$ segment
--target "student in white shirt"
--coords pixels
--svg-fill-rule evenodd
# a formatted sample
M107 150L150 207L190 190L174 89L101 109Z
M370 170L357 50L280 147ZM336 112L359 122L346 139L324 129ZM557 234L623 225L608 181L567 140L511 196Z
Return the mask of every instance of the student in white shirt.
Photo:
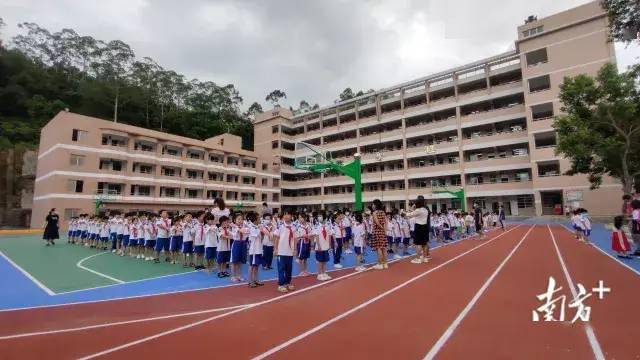
M355 216L355 222L352 226L352 233L353 237L354 249L356 256L356 266L355 271L362 271L366 269L363 265L363 258L365 242L365 238L366 234L362 216L359 212Z
M218 240L218 228L215 224L215 217L211 214L206 214L205 218L207 223L205 231L205 254L206 268L207 272L211 273L216 265L217 246Z
M296 289L291 282L292 281L293 259L293 255L295 251L295 230L290 213L286 212L282 215L283 224L274 234L277 240L275 243L275 253L277 257L278 267L278 291L285 293Z
M249 248L249 276L248 274L249 287L253 288L264 285L264 283L258 280L258 275L259 269L262 264L263 247L262 240L262 234L260 229L258 226L258 214L254 212L247 213L247 221Z
M161 210L160 217L156 219L155 226L157 230L157 236L156 243L154 248L155 252L154 262L159 264L160 260L160 254L164 249L165 255L165 261L170 261L169 253L169 233L171 229L171 220L168 216L168 212L165 210Z
M307 215L301 212L298 216L298 222L296 228L297 249L296 256L296 260L300 266L299 276L306 276L311 274L307 270L308 260L310 256L311 240L311 228L307 220Z
M329 253L331 246L332 228L325 220L323 213L321 213L316 215L317 222L313 230L315 241L315 255L318 266L318 272L317 279L321 281L331 280L331 278L326 271L326 265L330 258Z
M262 266L264 270L268 270L272 269L272 265L274 250L273 235L274 227L271 214L264 214L262 222L260 229L262 236L263 255L262 258Z
M193 236L194 254L194 258L195 270L200 270L204 269L204 256L206 224L204 222L205 215L204 211L199 211L196 215L197 220L192 229L191 230Z
M184 215L183 236L182 250L183 256L183 267L186 268L190 266L190 257L193 252L193 235L192 230L195 224L194 225L193 219L191 214L188 213Z
M228 264L230 260L231 247L230 243L232 238L230 228L230 221L229 217L225 216L221 216L219 220L218 244L217 253L217 259L219 270L217 275L219 279L220 278L228 277L231 275L228 271Z

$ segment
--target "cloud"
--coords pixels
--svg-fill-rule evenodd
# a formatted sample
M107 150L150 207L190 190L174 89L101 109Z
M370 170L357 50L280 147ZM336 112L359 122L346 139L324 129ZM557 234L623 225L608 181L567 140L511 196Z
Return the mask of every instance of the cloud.
M191 77L214 81L220 84L233 83L244 98L246 107L255 100L265 105L264 96L276 87L288 93L287 104L295 105L302 99L323 105L330 104L346 86L355 89L382 88L503 52L512 47L516 36L516 27L530 14L545 16L587 2L583 0L498 1L432 0L359 1L333 0L320 1L250 0L243 1L169 0L123 0L96 2L77 0L3 0L1 14L8 26L3 35L5 39L16 34L18 22L33 21L55 32L66 27L103 40L120 39L130 44L138 57L150 56L163 66ZM617 59L629 62L633 55L621 54Z

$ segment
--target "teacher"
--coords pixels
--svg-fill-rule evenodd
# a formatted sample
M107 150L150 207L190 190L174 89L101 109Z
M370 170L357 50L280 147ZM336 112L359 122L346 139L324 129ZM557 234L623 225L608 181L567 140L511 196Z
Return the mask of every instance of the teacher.
M418 264L423 263L427 263L430 255L429 248L430 220L431 212L425 205L424 197L420 196L416 200L411 212L404 214L408 218L413 218L415 222L414 239L414 243L416 251L416 257L410 261L411 263Z
M46 224L44 231L43 238L46 246L55 245L55 241L53 240L59 239L59 217L57 213L55 208L52 208L47 216L45 220Z

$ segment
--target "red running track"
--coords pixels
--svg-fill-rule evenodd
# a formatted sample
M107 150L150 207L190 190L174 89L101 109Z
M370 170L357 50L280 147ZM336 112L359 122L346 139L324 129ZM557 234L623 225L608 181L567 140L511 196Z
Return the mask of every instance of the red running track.
M277 295L274 284L258 289L234 287L105 302L6 312L0 313L0 359L68 358L200 357L204 354L236 358L292 358L319 359L333 356L355 358L423 358L428 355L437 358L510 358L581 359L596 358L600 350L606 358L626 359L639 357L640 352L634 346L639 318L634 306L640 289L640 277L589 246L575 241L569 232L560 227L520 225L503 232L493 233L484 240L466 240L435 250L431 263L416 265L404 260L391 265L389 270L355 274L347 270L336 273L334 282L317 284L312 277L295 280L299 290L286 296ZM582 283L590 290L601 279L613 291L602 300L589 298L586 304L592 306L591 323L531 322L532 310L540 305L535 296L546 290L548 276L553 276L570 301L571 295L561 259L573 284ZM133 320L137 322L97 327L102 324ZM593 330L595 342L587 337L587 326ZM79 327L74 331L52 331ZM573 315L572 309L567 309L569 320ZM150 317L160 317L154 320L139 321Z

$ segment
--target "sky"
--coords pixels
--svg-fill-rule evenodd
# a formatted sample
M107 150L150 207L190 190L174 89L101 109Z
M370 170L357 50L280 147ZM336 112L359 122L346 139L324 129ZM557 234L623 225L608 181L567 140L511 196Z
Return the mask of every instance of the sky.
M0 0L0 15L7 25L1 37L6 41L18 33L17 23L34 22L53 32L70 27L80 34L107 41L118 39L130 44L139 59L148 55L165 68L174 70L190 78L213 81L221 85L233 83L244 99L243 109L256 100L267 108L264 98L273 88L285 91L288 97L281 104L295 106L303 99L312 104L330 105L347 86L355 90L379 89L501 53L513 49L517 26L529 15L546 16L588 2L583 0L482 0L418 0L358 1L334 0L315 1L253 0L181 0L119 0L97 1L75 0ZM640 60L640 45L626 47L616 44L616 56L620 69Z

